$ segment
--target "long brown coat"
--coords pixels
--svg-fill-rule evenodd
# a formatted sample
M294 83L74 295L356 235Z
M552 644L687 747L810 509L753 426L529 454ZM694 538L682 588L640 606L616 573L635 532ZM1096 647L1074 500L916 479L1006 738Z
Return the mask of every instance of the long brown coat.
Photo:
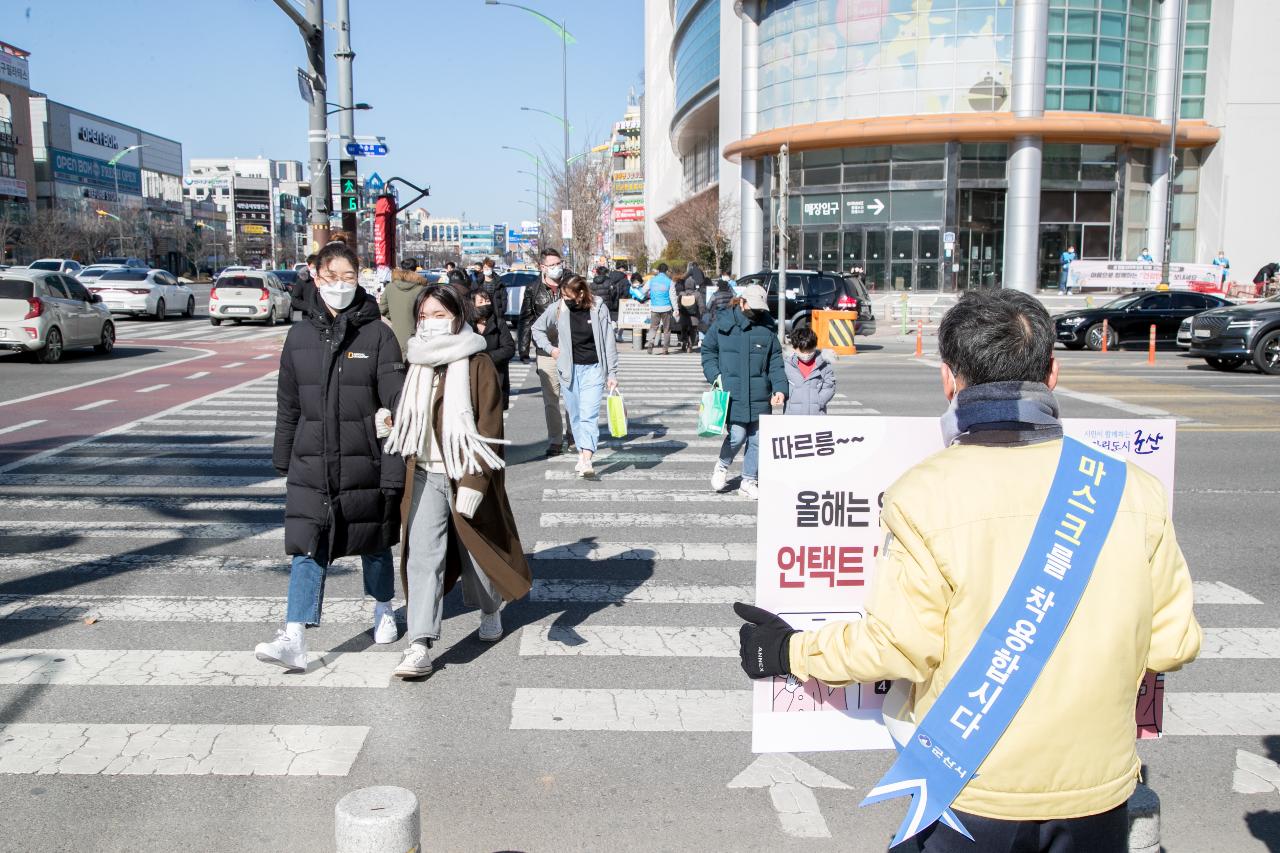
M443 589L446 594L461 576L461 561L457 546L465 547L476 567L483 571L506 601L516 600L526 595L531 589L531 575L505 489L505 470L491 471L486 466L481 474L468 474L452 484L454 490L465 487L480 491L484 496L473 518L467 519L453 509L450 527L455 536L448 549ZM504 438L502 395L499 377L491 359L485 352L471 355L469 362L471 401L479 433L489 438ZM407 599L409 547L408 531L412 502L416 458L410 456L407 460L406 487L401 507L402 528L401 543L401 579ZM443 394L438 394L432 401L431 423L437 442L441 436ZM502 454L502 445L494 448Z

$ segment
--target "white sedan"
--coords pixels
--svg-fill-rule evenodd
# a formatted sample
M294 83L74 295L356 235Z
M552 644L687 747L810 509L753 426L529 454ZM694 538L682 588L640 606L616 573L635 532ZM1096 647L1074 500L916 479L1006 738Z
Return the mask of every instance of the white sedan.
M196 303L193 291L165 270L159 269L119 268L104 273L88 288L93 292L98 293L112 314L125 314L162 320L170 314L179 314L186 319L194 316Z
M210 293L209 312L211 325L218 326L225 320L231 320L238 324L247 321L262 321L270 327L281 321L288 323L292 321L292 298L276 275L268 271L245 270L222 275L215 283Z

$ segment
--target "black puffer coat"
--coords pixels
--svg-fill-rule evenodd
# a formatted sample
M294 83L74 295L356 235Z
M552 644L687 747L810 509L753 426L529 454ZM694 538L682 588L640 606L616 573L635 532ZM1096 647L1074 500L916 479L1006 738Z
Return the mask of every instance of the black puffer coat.
M314 290L304 320L291 327L282 351L278 384L278 408L272 465L287 479L285 542L288 555L327 553L329 560L348 555L377 553L399 542L399 505L405 473L403 458L383 454L373 418L379 407L394 410L406 374L399 346L391 328L380 321L377 303L360 287L352 304L333 317Z

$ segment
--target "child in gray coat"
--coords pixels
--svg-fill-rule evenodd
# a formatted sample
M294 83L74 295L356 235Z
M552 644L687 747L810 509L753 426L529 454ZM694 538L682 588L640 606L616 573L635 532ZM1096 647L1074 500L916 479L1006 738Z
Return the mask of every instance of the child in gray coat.
M835 394L835 380L834 367L827 357L817 349L817 337L810 327L797 327L789 338L794 351L785 361L784 366L790 389L784 413L802 415L824 415L828 404Z

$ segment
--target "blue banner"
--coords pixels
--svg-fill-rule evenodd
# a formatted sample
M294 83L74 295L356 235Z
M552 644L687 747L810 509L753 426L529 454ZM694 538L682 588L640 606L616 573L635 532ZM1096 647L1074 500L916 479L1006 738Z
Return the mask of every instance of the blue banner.
M57 149L49 148L53 179L58 182L78 184L110 190L115 190L118 184L120 194L141 196L142 192L141 171L136 168L123 165L111 166L105 161Z
M901 746L895 763L861 804L866 805L910 793L914 798L892 844L898 845L939 820L971 838L949 808L992 750L1026 699L1066 629L1082 597L1117 512L1128 474L1125 463L1069 437L1064 439L1056 473L1024 557L1005 596L961 666L906 744Z

